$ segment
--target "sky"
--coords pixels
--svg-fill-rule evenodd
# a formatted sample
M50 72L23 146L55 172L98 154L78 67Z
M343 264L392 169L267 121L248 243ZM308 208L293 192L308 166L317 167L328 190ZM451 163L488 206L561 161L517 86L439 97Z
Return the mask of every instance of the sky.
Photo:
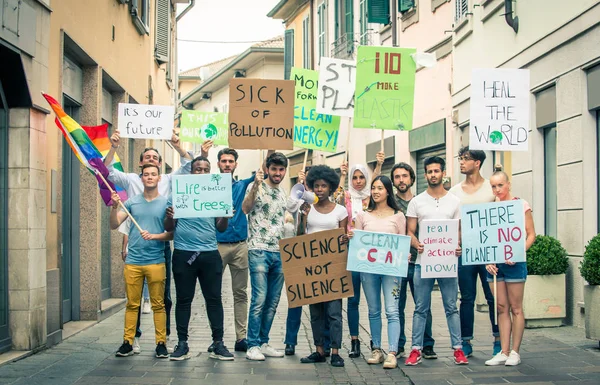
M196 4L181 20L178 24L178 72L186 70L241 53L255 42L233 44L225 43L202 43L181 41L182 39L187 40L230 42L262 41L284 34L284 27L281 20L275 20L265 16L280 0L196 0ZM188 5L179 3L177 7L178 14Z

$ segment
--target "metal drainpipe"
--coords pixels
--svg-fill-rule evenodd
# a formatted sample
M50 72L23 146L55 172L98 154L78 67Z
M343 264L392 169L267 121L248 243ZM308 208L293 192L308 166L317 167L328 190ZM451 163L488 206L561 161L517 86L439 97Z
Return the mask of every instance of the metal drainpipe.
M193 8L195 4L195 0L191 0L190 4L176 17L176 22L180 21L183 16Z
M513 17L513 12L512 1L514 0L506 0L504 1L505 5L505 12L504 16L507 23L514 31L516 33L518 32L519 22L518 15L517 17Z

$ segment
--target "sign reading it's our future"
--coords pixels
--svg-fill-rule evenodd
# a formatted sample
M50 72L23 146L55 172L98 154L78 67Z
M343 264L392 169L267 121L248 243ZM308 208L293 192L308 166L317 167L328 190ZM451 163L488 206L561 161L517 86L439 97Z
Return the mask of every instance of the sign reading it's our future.
M352 271L393 276L398 277L407 277L411 238L409 236L385 233L371 232L355 230L354 235L350 241L348 259L347 269Z
M171 140L173 132L174 116L175 111L173 106L150 105L136 104L119 103L118 108L118 127L121 137L139 139L154 139Z
M217 217L233 217L232 194L232 181L230 173L217 173L213 174L173 175L172 180L172 202L174 209L174 218Z

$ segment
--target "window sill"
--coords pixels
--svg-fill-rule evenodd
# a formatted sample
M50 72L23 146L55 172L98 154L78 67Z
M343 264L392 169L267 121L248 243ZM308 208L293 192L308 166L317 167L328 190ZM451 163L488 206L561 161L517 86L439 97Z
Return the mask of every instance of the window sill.
M487 0L481 4L483 5L483 6L481 18L481 21L484 22L492 17L498 11L503 8L504 2L500 0Z
M470 17L467 16L462 19L458 21L458 23L454 29L453 46L457 46L473 32L473 24Z
M133 23L137 30L140 35L149 35L149 27L143 23L141 19L137 16L132 15L132 17Z
M415 24L419 21L418 8L414 7L402 14L401 19L401 20L402 31L404 31L409 27L414 24Z
M433 13L435 13L437 9L446 3L450 2L450 0L431 0L431 8Z

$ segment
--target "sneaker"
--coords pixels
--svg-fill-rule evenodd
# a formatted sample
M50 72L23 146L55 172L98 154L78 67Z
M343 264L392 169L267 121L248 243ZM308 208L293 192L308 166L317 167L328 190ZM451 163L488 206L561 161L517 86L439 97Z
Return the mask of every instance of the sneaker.
M372 350L371 357L367 359L367 363L370 364L378 364L383 362L385 358L381 349L376 348Z
M506 362L508 358L509 357L502 352L500 352L487 361L485 361L485 365L488 366L494 366L505 365Z
M150 300L144 300L144 302L142 308L142 313L145 314L149 314L152 312L151 307Z
M180 341L175 347L174 352L170 354L170 360L175 361L182 361L191 358L191 356L189 353L189 348L187 342L183 341Z
M433 346L427 346L423 348L422 354L423 358L428 359L437 359L438 357L434 350L433 351Z
M396 358L400 358L405 357L405 351L404 347L398 347L398 351L396 353Z
M261 345L260 350L262 354L266 357L284 357L284 353L275 349L268 344L266 343L265 343Z
M326 360L325 356L317 352L312 352L309 356L301 358L300 361L302 363L321 363L326 362Z
M468 341L463 341L462 344L462 349L466 357L471 357L473 352L473 348L472 344Z
M285 349L285 354L286 356L295 355L295 346L293 345L286 344Z
M464 353L462 349L457 349L455 350L454 351L454 363L457 365L464 365L468 364L468 360Z
M355 358L360 357L361 352L360 351L360 341L357 339L352 339L351 342L351 350L349 354L350 359L351 358Z
M213 342L214 343L210 343L212 344L208 347L207 352L211 353L213 352L215 347L215 343Z
M387 354L387 356L383 364L383 368L386 369L393 369L397 368L397 360L395 355L393 354Z
M265 357L261 351L260 347L256 346L254 346L249 348L246 354L246 359L256 361L264 361Z
M421 355L421 351L417 349L412 349L410 354L408 358L405 361L405 365L410 366L414 366L422 362Z
M234 351L241 352L245 352L249 349L248 348L246 337L242 339L235 342Z
M118 357L124 357L131 356L134 354L133 349L131 345L128 341L124 341L122 345L120 347L115 354Z
M336 367L344 367L345 365L343 358L338 354L332 354L330 360L331 366Z
M506 366L516 366L520 364L521 363L520 354L513 350L512 350L509 355L508 358L505 363Z
M494 341L493 346L493 356L494 356L501 352L501 344L499 340L498 341Z
M169 354L166 346L165 343L161 342L159 342L156 347L155 353L156 352L155 356L158 358L168 358Z
M210 358L211 358L224 361L233 361L234 357L232 353L231 354L225 345L224 345L222 341L220 341L215 343L214 349L212 353L210 354Z
M139 339L138 337L134 337L133 345L132 349L134 354L140 354L141 352L141 348L139 343Z

